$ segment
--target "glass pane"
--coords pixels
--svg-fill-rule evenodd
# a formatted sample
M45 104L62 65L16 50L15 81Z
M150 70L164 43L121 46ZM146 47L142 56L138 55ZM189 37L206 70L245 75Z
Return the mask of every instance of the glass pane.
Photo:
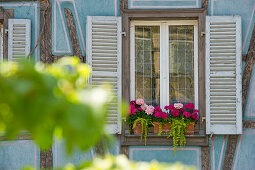
M160 26L136 26L135 29L135 83L136 87L135 96L137 98L143 98L148 105L159 106L160 96L160 35Z
M194 103L194 26L169 26L169 55L170 59L169 72L170 72L169 77L170 82L169 83L170 92L169 95L170 103L172 104L177 102L188 103Z

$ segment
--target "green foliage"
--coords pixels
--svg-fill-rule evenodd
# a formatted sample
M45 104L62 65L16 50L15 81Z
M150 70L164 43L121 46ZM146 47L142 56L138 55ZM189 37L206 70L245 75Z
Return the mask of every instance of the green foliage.
M20 132L24 130L29 132L34 140L42 149L46 149L52 145L54 135L65 140L67 151L71 152L74 146L78 146L82 150L88 149L97 143L104 134L104 126L107 104L109 101L108 95L109 91L101 88L89 88L85 86L91 73L89 67L85 64L79 63L79 59L74 57L60 59L57 63L50 65L37 64L35 67L33 63L23 61L21 64L13 63L0 63L0 132L9 139L15 139Z
M66 165L64 168L58 169L56 170L195 170L195 167L182 165L181 163L170 164L164 163L160 163L156 161L150 162L151 163L145 162L134 162L130 161L123 155L116 156L116 157L108 155L104 158L97 158L93 161L91 162L87 162L79 166L75 166L71 164Z
M141 142L142 140L143 135L144 135L145 143L146 146L146 142L148 131L149 124L150 125L153 123L149 120L151 119L139 118L138 118L134 121L133 126L133 130L137 125L137 123L140 123L141 125Z
M148 127L146 128L153 126L152 121L152 115L148 115L143 111L137 111L136 114L131 114L126 117L126 122L128 123L129 127L129 133L131 133L131 130L132 132L134 122L138 119L141 118L145 119L148 124Z
M186 132L186 128L188 124L187 123L184 118L180 119L172 119L171 124L171 130L169 134L169 137L173 137L173 141L174 153L176 153L177 146L179 145L181 147L185 145L186 143L186 139L184 133Z

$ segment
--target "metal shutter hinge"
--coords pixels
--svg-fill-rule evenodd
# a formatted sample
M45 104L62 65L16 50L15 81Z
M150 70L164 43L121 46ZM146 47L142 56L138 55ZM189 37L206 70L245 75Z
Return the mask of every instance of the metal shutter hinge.
M201 32L201 36L207 35L206 34L206 32Z
M126 32L121 32L121 35L126 36Z
M202 117L202 121L203 123L206 119L206 117Z
M8 29L5 29L4 33L5 31L5 34L8 34Z

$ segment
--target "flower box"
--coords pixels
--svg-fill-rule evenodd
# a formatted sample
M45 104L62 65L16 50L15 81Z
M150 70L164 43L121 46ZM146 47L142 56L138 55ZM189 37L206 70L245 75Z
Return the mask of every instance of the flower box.
M169 133L170 132L170 128L171 124L169 123L163 124L162 122L162 133ZM154 134L159 134L160 130L160 126L159 128L160 124L160 122L153 122L154 125L153 130L153 134L156 135Z
M133 133L136 135L141 135L142 130L141 123L137 123L135 127L133 129Z
M194 135L194 131L195 127L194 129L195 123L196 122L191 122L186 128L187 132L183 134L186 135Z

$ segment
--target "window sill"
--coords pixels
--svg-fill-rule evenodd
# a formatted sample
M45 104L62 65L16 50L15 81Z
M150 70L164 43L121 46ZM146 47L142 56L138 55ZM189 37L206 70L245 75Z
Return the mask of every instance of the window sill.
M173 145L172 137L168 138L168 135L162 135L160 136L156 135L148 134L146 142L146 146L169 146ZM185 135L186 137L186 146L209 146L209 137L203 133L199 133L201 134L189 135ZM145 144L144 138L141 140L140 141L141 137L140 135L134 135L124 134L122 142L122 146L144 146Z

